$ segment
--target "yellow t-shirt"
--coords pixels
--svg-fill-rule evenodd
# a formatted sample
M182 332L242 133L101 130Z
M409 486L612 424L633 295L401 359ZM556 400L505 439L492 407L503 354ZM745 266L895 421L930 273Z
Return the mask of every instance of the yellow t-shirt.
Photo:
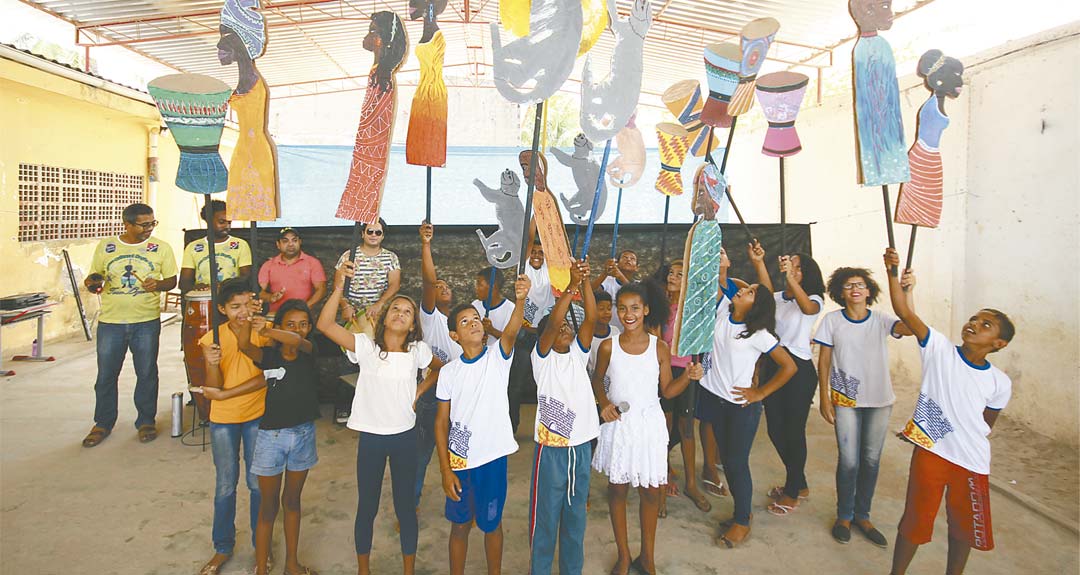
M247 242L240 238L231 236L222 242L215 242L215 253L218 269L218 281L239 277L239 268L252 265L252 258L250 248ZM184 250L181 269L192 269L196 272L195 283L209 285L209 257L206 238L201 238L187 245Z
M142 280L152 278L160 280L176 276L177 270L173 252L168 244L152 236L140 244L128 244L115 237L100 241L93 255L90 272L100 274L106 278L101 296L101 313L99 321L112 324L131 324L159 319L160 292L147 292L141 287Z
M223 389L231 389L263 374L262 370L255 366L254 362L239 349L237 337L226 323L218 326L219 336L219 343L222 355L220 365L223 378ZM211 402L210 420L214 423L244 423L262 416L264 412L266 388L225 400L215 400ZM270 340L252 331L251 342L260 347L267 345ZM199 345L207 345L213 342L213 332L208 332L199 339Z

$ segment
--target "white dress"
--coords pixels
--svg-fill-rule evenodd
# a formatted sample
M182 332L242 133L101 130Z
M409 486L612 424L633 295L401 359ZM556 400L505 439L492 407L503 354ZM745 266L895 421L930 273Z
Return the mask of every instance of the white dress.
M614 404L629 403L629 410L621 415L621 420L601 424L599 439L593 461L593 468L606 475L613 484L630 484L635 487L658 487L667 483L667 455L668 435L665 419L658 397L659 367L656 350L657 338L650 334L648 349L640 355L628 354L622 349L619 336L612 337L612 349L607 375L611 379L607 398Z

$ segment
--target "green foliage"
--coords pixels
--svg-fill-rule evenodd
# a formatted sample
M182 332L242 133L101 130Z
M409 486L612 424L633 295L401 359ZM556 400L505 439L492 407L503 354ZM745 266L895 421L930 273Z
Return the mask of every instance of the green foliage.
M579 123L579 104L578 97L564 94L558 94L545 101L547 129L547 147L569 147L573 145L573 138L580 132ZM535 106L528 106L523 108L525 112L521 121L520 142L523 147L530 148L532 144L533 134L533 128L535 124Z

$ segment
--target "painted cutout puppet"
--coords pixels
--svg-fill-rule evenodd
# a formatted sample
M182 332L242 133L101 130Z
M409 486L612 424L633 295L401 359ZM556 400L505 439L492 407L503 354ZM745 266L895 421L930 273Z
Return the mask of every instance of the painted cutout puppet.
M410 20L423 19L423 34L414 51L420 64L420 78L412 101L406 143L406 160L408 164L435 167L445 167L446 155L448 97L443 74L443 68L446 46L445 38L435 19L446 8L447 0L410 0Z
M699 121L712 127L727 128L732 125L732 117L728 111L732 97L738 85L742 54L740 46L730 42L711 44L704 49L704 60L709 91L709 95L703 106Z
M640 179L645 171L646 155L643 137L635 122L636 113L629 120L626 126L616 135L615 140L619 156L610 162L606 170L610 184L617 188L626 188L634 186Z
M571 219L577 225L588 225L594 197L596 193L597 182L600 178L600 164L590 156L595 146L580 132L574 139L574 153L570 155L557 148L549 149L556 160L563 165L571 169L578 191L569 199L561 192L559 196ZM600 189L600 197L594 222L601 216L606 205L607 197L607 187L605 182Z
M228 186L229 175L218 151L224 125L228 101L234 92L227 84L213 77L197 74L175 74L156 78L148 84L148 90L180 151L180 155L175 182L180 189L199 194L209 194L225 191Z
M504 28L516 38L520 38L529 34L530 28L530 22L531 0L499 0L498 4L499 8L499 18Z
M718 284L722 242L722 233L716 217L712 195L704 177L695 177L694 199L692 203L696 220L688 234L683 255L684 273L672 345L673 351L679 355L691 355L711 352L716 315L716 290ZM704 169L713 164L707 163L697 174L704 174Z
M615 38L608 75L602 79L594 80L591 65L591 55L586 58L583 68L580 107L580 126L586 137L598 143L610 140L625 126L636 109L641 88L643 69L643 45L652 20L652 12L649 0L633 0L632 9L628 18L624 19L618 17L615 0L607 0L607 7L611 21L611 30Z
M547 161L541 152L536 159L537 171L534 184L533 205L534 217L537 233L544 248L545 261L548 267L548 274L553 288L560 291L565 290L570 283L570 268L572 255L558 204L546 183ZM530 165L533 153L530 149L519 152L519 163L526 181L530 178Z
M498 230L489 236L485 236L481 229L475 230L483 246L486 259L493 266L500 269L510 268L518 265L522 230L525 216L523 206L518 194L521 182L516 173L508 169L501 173L499 189L489 188L480 179L474 179L473 183L479 190L484 199L494 205L499 226Z
M765 137L762 149L764 155L783 158L797 154L802 148L795 126L795 121L808 85L809 78L804 74L787 71L768 73L757 80L756 93L764 115L769 125Z
M655 189L665 195L670 196L682 195L683 191L681 168L689 148L690 135L688 131L678 124L668 123L658 123L656 127L661 165L661 169L655 184Z
M500 94L508 101L521 104L532 104L542 102L558 91L571 74L582 35L583 17L580 0L533 0L530 9L530 27L528 35L515 39L504 45L499 34L499 24L491 23L493 66L493 80Z
M696 171L693 179L694 193L691 199L691 211L696 216L703 216L707 219L715 219L719 221L727 221L729 203L726 196L726 191L728 187L728 182L726 177L713 162L704 162ZM708 205L704 204L707 200Z
M218 60L223 65L237 64L238 84L228 102L237 115L239 134L230 162L227 201L227 216L232 220L255 221L273 221L280 214L276 157L276 150L267 128L269 91L266 82L257 69L254 60L264 53L266 42L266 26L262 15L257 10L260 0L226 0L220 15L220 39L217 44Z
M692 141L690 147L690 153L695 157L701 157L705 156L710 130L700 119L704 103L702 99L700 86L697 80L684 80L675 83L664 92L661 98L664 104L686 130L691 133ZM712 151L716 150L719 146L720 142L719 138L713 138Z
M372 14L368 32L363 41L363 47L374 53L375 61L369 75L353 152L349 175L335 217L361 223L377 222L385 180L394 121L396 94L394 75L406 56L409 47L402 20L394 12L380 11Z
M891 46L886 39L879 35L879 31L890 29L893 23L892 0L849 0L849 12L858 27L859 35L853 50L853 85L856 128L856 144L858 152L858 182L864 186L878 186L901 183L909 180L909 165L906 148L894 56Z
M963 64L955 58L947 57L938 49L928 51L921 56L917 66L918 75L924 78L925 84L932 92L930 98L919 108L915 142L908 153L911 170L910 181L901 185L895 216L896 223L907 224L933 228L939 226L943 199L943 170L939 147L940 139L950 120L945 111L945 99L958 97L963 85Z
M728 115L735 116L741 115L752 109L757 75L765 61L772 42L781 25L775 18L760 18L750 22L742 28L740 35L742 57L739 69L739 82L733 95L728 111Z

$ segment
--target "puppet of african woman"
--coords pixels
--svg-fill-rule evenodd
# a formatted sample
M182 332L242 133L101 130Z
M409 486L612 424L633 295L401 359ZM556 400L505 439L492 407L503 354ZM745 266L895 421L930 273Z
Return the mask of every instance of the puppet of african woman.
M447 117L448 104L446 87L443 76L443 66L446 44L443 33L439 28L436 19L446 7L448 0L410 0L410 20L423 19L423 35L415 49L416 56L420 63L420 79L413 98L406 141L406 160L408 164L435 167L444 167L446 159Z
M909 167L904 134L894 56L890 44L877 32L890 29L893 23L892 0L849 0L849 11L860 32L853 50L853 87L855 102L856 140L858 151L858 182L864 186L879 186L909 181Z
M394 74L407 56L408 42L401 19L394 12L380 11L372 14L367 36L363 39L363 47L374 53L375 61L368 78L368 84L362 106L349 175L336 214L338 218L366 224L378 221L379 208L385 180L394 121L396 93Z
M279 202L275 147L267 128L268 106L268 86L253 62L264 52L266 41L266 28L262 14L256 11L259 6L259 0L226 0L220 16L220 39L217 45L219 62L223 65L237 64L239 82L228 103L236 113L239 127L239 135L230 161L227 192L228 216L232 220L255 221L271 221L277 219L279 212Z
M941 136L950 121L945 111L945 98L956 98L960 93L963 83L963 64L955 58L947 57L938 49L928 51L921 56L917 66L918 75L925 79L925 84L931 91L930 97L919 109L915 142L908 153L911 170L911 180L901 186L895 217L896 223L915 225L925 227L937 227L940 221L943 193L943 171L941 157L938 149Z

